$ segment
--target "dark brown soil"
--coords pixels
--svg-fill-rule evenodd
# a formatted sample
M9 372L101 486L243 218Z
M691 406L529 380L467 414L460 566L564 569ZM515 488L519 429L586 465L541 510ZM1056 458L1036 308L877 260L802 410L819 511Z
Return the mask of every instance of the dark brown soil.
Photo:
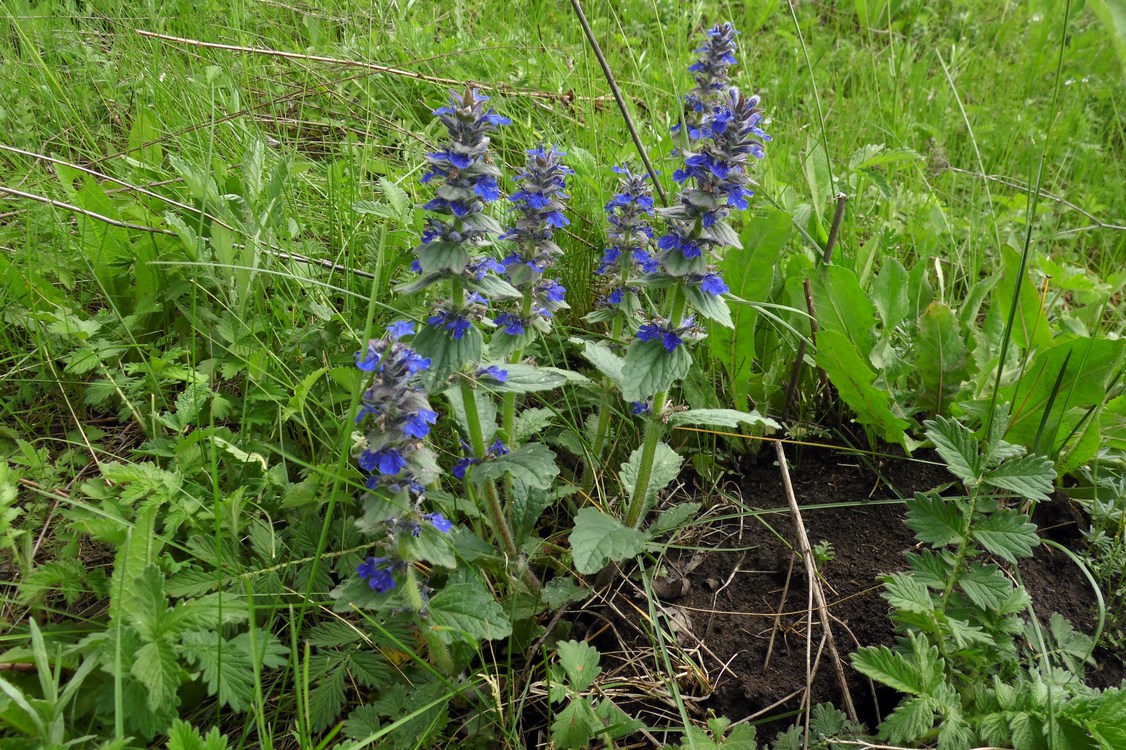
M682 669L681 689L693 714L702 715L709 709L730 719L785 717L799 711L806 684L807 660L816 661L822 630L816 614L810 631L805 566L791 551L795 533L773 449L744 467L739 489L752 518L732 512L701 526L707 531L670 554L655 587L666 614L672 613L685 663L696 667ZM788 449L791 475L811 543L829 542L834 556L822 565L825 589L849 686L861 719L871 727L898 702L894 692L877 689L849 666L847 655L861 645L893 645L895 635L877 576L905 568L904 553L917 545L912 533L903 523L903 498L953 481L942 466L930 461L889 458L871 466L839 452L808 448L798 452ZM1043 620L1058 610L1084 633L1094 630L1095 597L1089 584L1071 559L1058 550L1041 544L1035 558L1021 565L1023 579ZM624 587L608 597L613 614L602 615L614 627L596 643L605 652L629 654L648 645L647 603L638 590ZM1062 494L1036 511L1042 535L1076 551L1081 545L1080 526L1084 520ZM821 657L812 685L813 703L828 701L842 707L841 692L827 648ZM1124 675L1120 657L1104 654L1089 679L1098 686L1118 684ZM808 632L812 633L812 654L806 654ZM640 704L632 707L640 713L654 713Z

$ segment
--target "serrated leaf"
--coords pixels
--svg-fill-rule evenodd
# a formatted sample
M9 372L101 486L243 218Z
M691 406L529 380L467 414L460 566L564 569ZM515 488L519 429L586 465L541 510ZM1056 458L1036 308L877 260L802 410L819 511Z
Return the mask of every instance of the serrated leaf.
M1012 492L1023 498L1047 502L1050 498L1056 473L1050 460L1039 456L1026 456L1005 461L998 466L986 472L982 479L983 483Z
M664 488L678 477L684 459L664 442L657 442L645 500L646 505ZM621 483L628 496L632 499L643 454L643 447L639 447L632 452L627 462L621 465L620 472Z
M625 712L614 704L610 699L606 698L595 705L595 712L605 728L601 731L612 738L620 738L632 734L645 726L641 720L631 717ZM752 746L751 750L756 750Z
M860 360L865 362L875 345L876 309L870 297L861 286L854 272L842 266L830 265L810 274L810 279L818 323L822 332L818 334L818 347L820 351L822 333L831 332L849 340L858 352Z
M771 430L778 430L782 427L774 420L763 416L756 410L747 412L731 409L690 409L685 411L673 412L668 419L668 424L675 426L704 426L736 429L742 424L764 427Z
M550 409L538 407L523 408L516 418L515 427L516 444L526 442L529 437L538 435L550 426L556 418L556 412Z
M498 479L509 473L515 480L537 489L549 489L560 471L555 462L555 454L546 446L536 443L529 443L493 460L483 462L475 467L472 476L479 479L488 478Z
M575 518L575 526L569 538L572 549L572 557L577 571L584 575L594 574L601 570L606 564L637 555L644 549L647 539L646 535L639 530L627 527L617 520L595 508L587 507L579 511Z
M896 573L889 576L885 584L885 590L882 595L895 610L930 616L934 611L934 604L927 586L914 576L906 573Z
M168 741L165 750L229 750L229 742L226 736L221 733L218 727L212 727L205 736L196 728L189 723L177 717L173 721L168 731Z
M987 611L997 610L1010 594L1013 587L1012 583L1001 571L997 566L975 563L970 565L958 580L958 584L974 604Z
M555 747L569 749L586 747L590 741L602 727L601 721L587 700L575 699L557 714L551 726L551 736Z
M972 532L974 539L989 552L1011 563L1016 563L1018 558L1031 556L1033 549L1040 543L1036 533L1036 526L1028 521L1024 515L1010 509L1000 509L976 521Z
M977 440L972 431L957 421L943 417L939 417L934 420L925 421L926 437L931 441L951 472L968 485L976 486L983 468L983 464Z
M935 716L933 701L929 697L923 696L916 696L902 701L890 715L881 723L879 728L880 736L894 743L909 743L920 738L934 726Z
M583 692L591 686L601 671L599 664L600 654L598 650L584 641L572 641L560 642L557 646L559 662L566 674L569 681L569 687L576 692Z
M175 651L170 643L162 639L145 644L135 653L131 673L147 691L149 708L154 710L168 706L175 706L179 704L177 694L180 684L181 669Z
M200 667L210 695L217 695L222 703L237 711L245 710L253 701L255 669L249 633L243 633L231 639L224 639L215 631L188 631L182 635L181 640L184 654L193 663ZM279 643L274 635L268 631L258 630L255 635L260 665L263 669L284 666L290 651Z
M448 585L430 599L430 616L433 623L439 627L438 633L444 642L451 643L462 636L475 641L501 639L509 636L512 631L511 624L505 611L482 584L469 582Z
M907 503L908 509L905 520L906 525L913 530L920 541L938 547L954 544L962 538L966 529L966 523L960 503L956 500L916 492L915 497Z
M627 351L622 370L622 382L621 386L623 398L629 402L637 402L646 401L657 393L666 390L674 383L684 378L688 373L692 365L692 358L686 346L680 345L670 352L658 341L643 341L635 339Z
M346 699L345 692L345 672L341 669L335 669L328 676L318 681L316 685L310 692L308 710L308 717L312 730L318 733L323 731L334 724L344 708Z
M549 581L544 587L542 595L543 600L549 608L555 610L573 602L582 601L590 595L590 589L579 585L570 576L558 575Z
M339 619L330 619L317 624L309 633L306 638L309 644L318 648L326 648L350 645L361 640L363 636L356 626L345 620Z
M851 655L853 666L859 671L872 679L889 686L901 692L916 696L927 694L931 686L918 665L903 654L893 651L885 646L862 648ZM923 651L924 658L938 659L937 648L933 652Z
M576 338L571 338L570 343L581 346L580 354L603 375L609 378L614 384L620 388L622 384L622 373L624 365L624 359L610 351L607 347L600 343L591 342Z

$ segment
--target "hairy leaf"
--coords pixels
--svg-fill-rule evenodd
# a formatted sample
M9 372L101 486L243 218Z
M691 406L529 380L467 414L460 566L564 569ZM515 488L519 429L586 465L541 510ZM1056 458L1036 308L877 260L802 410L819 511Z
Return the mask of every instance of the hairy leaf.
M907 503L908 509L905 520L906 525L913 530L920 541L939 547L954 544L964 536L966 528L966 522L960 502L954 499L947 499L940 496L916 493L915 497Z
M493 460L484 462L475 467L473 476L479 478L491 478L498 479L507 474L530 487L541 489L549 489L560 471L555 462L555 454L546 446L536 443L529 443Z
M631 402L645 401L661 391L667 390L672 384L684 378L688 373L692 364L692 357L686 346L680 345L670 353L660 341L643 341L635 339L627 351L622 370L622 395L625 400Z
M655 449L654 458L644 503L648 504L655 496L678 476L684 459L665 442L658 442ZM620 481L630 499L636 490L636 484L644 447L639 447L632 452L627 462L620 466Z
M600 655L598 650L584 641L567 641L557 644L559 663L567 674L570 689L579 692L587 690L593 683L601 671L599 664Z
M1026 516L1010 509L1000 509L976 521L972 533L974 538L989 552L1011 563L1016 563L1018 558L1031 556L1033 549L1040 543L1036 533L1036 526L1028 521Z
M480 582L449 584L436 594L430 601L431 620L441 628L438 632L444 642L449 643L460 637L466 637L474 641L493 640L508 637L513 630L507 613Z
M887 441L901 444L906 448L911 448L911 442L904 432L911 424L894 413L891 393L875 387L876 375L852 342L844 335L836 331L823 331L818 337L817 364L825 370L841 397L855 413L858 422L873 427Z
M595 508L587 507L579 511L575 518L575 526L569 538L572 549L573 561L578 572L585 575L597 573L609 562L617 561L636 555L644 549L647 539L646 535L639 530L627 527L617 520Z
M668 424L675 426L696 426L719 427L735 429L741 424L764 427L771 430L781 429L780 425L774 420L763 416L756 410L745 412L733 409L691 409L686 411L674 412L669 416Z
M1021 458L1011 459L988 471L982 479L985 484L1013 492L1022 498L1047 502L1053 489L1053 484L1056 474L1051 461L1039 456L1026 456Z
M977 486L983 465L977 440L972 431L958 421L942 417L925 422L927 438L931 441L951 472L969 486Z

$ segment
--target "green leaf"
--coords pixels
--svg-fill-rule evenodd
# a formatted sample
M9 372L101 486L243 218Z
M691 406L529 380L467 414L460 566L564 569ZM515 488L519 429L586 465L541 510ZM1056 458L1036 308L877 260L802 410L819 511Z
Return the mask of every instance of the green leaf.
M555 461L555 454L546 446L536 443L528 443L507 454L479 464L474 468L472 476L480 479L489 478L498 479L508 474L532 488L547 489L551 487L559 471Z
M662 512L646 531L651 538L656 538L663 534L681 527L691 518L697 514L702 506L700 502L688 502L678 504Z
M610 351L608 347L600 343L591 342L576 338L571 338L570 343L581 346L580 354L603 375L610 379L614 384L620 388L622 383L622 372L624 364L624 359Z
M879 728L880 736L894 743L910 743L920 738L933 727L935 719L934 702L927 696L917 696L902 701L890 715L881 723Z
M807 150L802 167L810 192L812 206L818 217L824 216L825 207L833 190L829 160L823 144L810 138L807 144Z
M867 361L876 343L875 333L876 309L870 297L861 286L855 274L849 269L842 266L826 266L810 274L810 279L818 323L822 332L833 332L843 336L853 343L863 360Z
M908 636L914 651L909 655L893 651L885 646L862 648L851 655L853 666L859 671L872 679L889 686L901 692L917 696L930 694L938 684L934 676L937 668L941 666L937 647L926 647L924 636L912 634Z
M914 363L921 382L921 391L919 395L919 406L930 413L940 415L947 411L961 388L963 382L969 377L971 360L961 332L960 324L950 307L936 300L928 306L925 312L918 320L918 334L915 342Z
M1026 274L1021 285L1017 309L1012 331L1012 342L1025 352L1031 348L1045 349L1051 345L1052 338L1051 329L1041 305L1040 296L1032 281ZM1020 276L1020 254L1011 247L1005 246L1001 250L1001 273L987 317L985 329L1002 330L1010 314L1015 293L1017 280Z
M1000 509L976 521L972 533L974 538L989 552L1011 563L1016 563L1018 557L1031 557L1033 549L1039 544L1035 524L1030 523L1024 515L1012 509Z
M209 695L217 695L221 703L236 711L243 711L253 703L255 679L254 654L250 641L250 634L245 632L229 640L212 631L189 631L182 634L181 641L184 655L193 663L200 667ZM274 635L268 631L260 629L255 634L259 662L262 669L284 666L288 660L289 650L280 644Z
M858 422L875 428L882 437L889 442L898 443L910 450L912 443L904 432L911 424L893 413L894 405L890 393L875 386L876 376L869 365L857 350L856 345L843 334L833 331L822 331L818 337L817 364L825 370L833 384L837 387L840 396L855 413Z
M516 418L515 427L516 444L525 443L530 437L537 436L553 424L557 413L552 409L536 407L521 409Z
M984 484L1010 491L1023 498L1047 502L1053 489L1053 484L1056 474L1051 461L1039 456L1026 456L1021 458L1011 459L986 472L982 479Z
M566 673L572 690L579 692L587 690L594 682L601 671L599 664L600 654L598 650L584 641L572 641L557 643L559 663Z
M483 342L482 334L474 325L459 339L454 339L448 330L427 325L423 327L412 340L412 346L419 354L432 360L430 368L426 371L424 379L426 386L431 390L437 390L452 374L471 362L480 362Z
M703 318L714 321L727 328L733 328L731 313L726 297L711 294L694 285L684 284L682 288L689 303Z
M644 503L648 504L658 493L679 476L684 459L665 442L658 442L655 449L654 458ZM620 466L620 482L631 500L635 489L644 447L638 447L631 454L627 462Z
M636 732L645 726L643 721L631 717L607 698L595 705L595 711L604 728L602 733L613 738L621 738ZM752 746L751 750L756 750Z
M735 429L741 424L764 427L770 430L781 430L780 425L772 419L764 417L756 410L747 412L731 409L692 409L685 411L673 412L668 419L668 424L675 426L700 426L719 427Z
M148 704L151 709L156 710L165 706L176 706L180 703L177 694L181 678L181 669L175 651L170 643L162 639L144 644L136 653L130 672L148 692Z
M902 264L895 257L888 257L883 260L883 265L872 286L872 300L881 318L885 330L892 330L906 318L910 309L908 292L909 284L909 276Z
M901 611L924 615L931 615L934 611L934 604L927 586L913 575L906 573L894 573L889 576L885 583L885 590L882 595L894 609Z
M473 291L477 291L490 299L517 299L522 297L522 293L506 280L495 274L487 273L479 280L475 277L470 277L466 282L466 287Z
M451 643L463 637L476 641L502 639L512 634L511 624L507 613L480 582L467 582L448 585L430 599L430 615L432 622L439 626L438 635L446 643Z
M989 564L972 563L958 579L958 584L974 604L986 611L997 611L1012 592L1013 584L996 565Z
M572 555L576 570L581 574L586 575L597 573L607 564L637 555L644 549L647 539L646 535L640 530L624 526L616 519L595 508L587 507L579 511L575 518L575 526L569 538L572 549Z
M483 441L487 444L492 442L497 429L497 409L495 399L486 391L482 388L474 388L472 392L477 408L478 418L483 434ZM455 385L445 389L444 394L449 402L454 419L465 434L469 433L463 397L464 391L459 386Z
M983 463L977 440L972 431L957 421L943 417L939 417L934 420L926 421L926 437L931 441L951 472L969 486L977 486L983 467Z
M681 345L669 353L659 341L643 341L635 339L628 349L623 366L622 375L622 395L625 400L631 402L639 402L647 400L657 393L666 390L674 383L684 378L688 373L692 365L692 358L687 346Z
M340 715L346 702L345 687L345 670L337 668L324 678L318 681L310 693L308 711L309 721L313 732L319 733L332 726Z
M170 626L169 608L164 589L164 578L159 568L153 563L145 567L143 571L130 582L125 591L125 611L129 621L147 641L157 641L167 632Z
M591 594L590 589L577 584L573 578L567 575L557 575L544 586L543 593L543 600L547 605L549 609L556 610L570 603L584 600Z
M602 729L602 723L587 700L577 698L557 714L551 726L551 736L555 747L569 749L586 747L597 732Z
M572 373L561 369L549 367L540 367L523 364L504 364L500 366L507 371L506 381L502 383L490 380L481 382L490 390L496 392L528 393L552 390L561 387L569 382L578 383L587 382L586 378L576 373Z
M212 727L204 737L199 730L189 723L177 717L173 721L168 733L168 741L165 750L229 750L230 746L227 737L221 733L218 727Z
M915 497L907 502L908 510L904 523L914 531L919 540L936 547L951 545L959 541L965 533L966 522L962 505L955 499L949 499L936 495L916 493Z

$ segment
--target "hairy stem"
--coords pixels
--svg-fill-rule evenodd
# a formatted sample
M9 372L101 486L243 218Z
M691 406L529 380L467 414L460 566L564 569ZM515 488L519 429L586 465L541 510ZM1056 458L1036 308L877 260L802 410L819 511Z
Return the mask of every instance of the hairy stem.
M516 448L515 423L516 392L506 392L503 397L502 418L502 428L504 438L510 448ZM530 287L524 294L521 311L522 320L529 320L533 303L533 292ZM523 349L517 349L510 355L509 364L519 364L523 357Z
M641 459L633 494L628 505L625 524L634 528L640 523L651 478L656 448L664 429L663 414L669 390L665 389L656 394L652 403L651 412L646 428ZM679 327L683 317L686 300L680 287L676 286L672 292L670 326Z

